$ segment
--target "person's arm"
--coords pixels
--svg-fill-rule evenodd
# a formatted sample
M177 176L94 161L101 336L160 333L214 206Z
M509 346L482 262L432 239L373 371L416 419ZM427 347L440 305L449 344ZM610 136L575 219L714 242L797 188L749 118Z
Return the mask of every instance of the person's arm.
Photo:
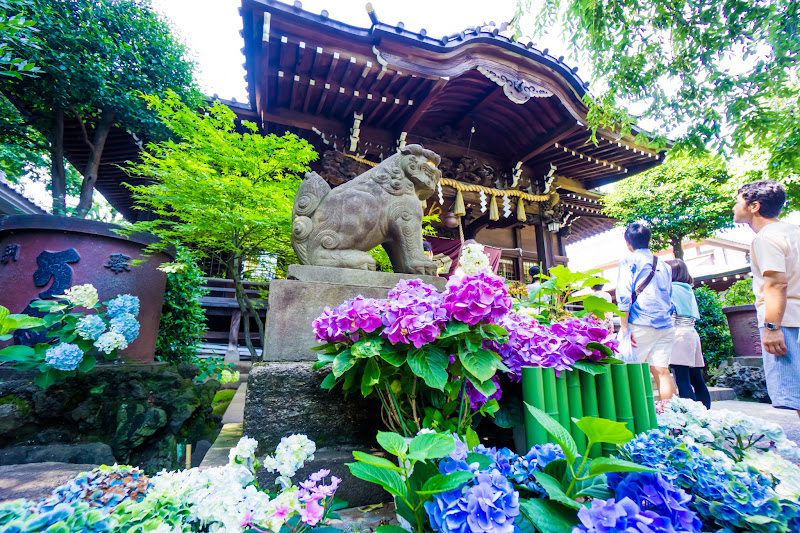
M785 272L765 271L763 275L764 279L763 294L765 309L764 322L781 325L786 306L788 280ZM777 356L782 356L788 353L782 329L770 330L765 328L762 337L762 342L765 350Z

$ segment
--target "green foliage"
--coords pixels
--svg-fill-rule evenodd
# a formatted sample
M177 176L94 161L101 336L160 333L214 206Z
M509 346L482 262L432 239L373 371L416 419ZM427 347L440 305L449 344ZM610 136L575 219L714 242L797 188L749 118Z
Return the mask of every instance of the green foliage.
M386 252L381 245L367 252L375 259L377 266L377 270L381 272L394 272L391 262Z
M395 433L379 432L376 439L383 449L397 458L397 464L384 458L371 455L357 451L352 452L357 462L347 464L352 475L360 479L377 484L396 498L397 513L409 522L417 533L431 530L423 504L438 493L452 490L472 480L474 472L458 471L448 475L440 474L434 460L446 457L456 448L452 436L433 434L422 434L407 440ZM384 533L393 533L398 530L384 526L377 531Z
M753 281L752 277L748 277L734 283L725 293L722 303L723 307L751 304L755 304L755 296L753 292Z
M12 78L1 90L15 105L26 110L23 125L36 127L52 153L53 169L54 212L66 213L63 157L64 117L78 121L92 155L80 172L84 177L75 214L85 216L92 204L92 194L109 128L116 126L132 131L140 138L162 135L165 131L158 118L139 97L139 93L158 94L170 89L180 93L185 102L197 102L198 94L193 87L193 63L187 59L187 50L172 33L169 23L151 9L150 0L29 0L10 4L6 14L35 20L39 47L10 44L10 53L28 62L35 63L41 70L36 77ZM19 141L23 146L29 141L20 137Z
M175 135L172 139L149 145L140 162L127 168L129 174L147 176L151 184L131 187L138 209L153 211L159 219L135 223L129 230L150 232L162 238L160 243L149 247L147 251L155 252L171 244L189 243L200 256L215 258L227 265L239 298L244 321L248 315L256 319L263 346L264 338L263 323L244 289L241 272L244 261L256 262L263 253L284 257L291 253L291 213L294 196L303 174L317 155L306 141L288 133L282 137L260 134L255 124L242 122L243 133L237 133L234 112L218 102L198 112L184 105L177 94L169 92L163 99L156 96L143 96L144 100ZM249 346L253 360L257 360L255 349Z
M697 300L700 318L696 323L695 327L700 337L703 354L709 372L714 372L722 362L734 355L731 336L727 321L722 311L722 305L719 295L708 287L699 287L693 291Z
M189 362L196 356L198 344L206 328L206 317L200 299L209 292L204 286L203 273L198 266L196 258L187 248L179 245L175 262L160 266L160 270L167 272L167 280L155 354L156 360L174 363Z
M655 251L674 246L676 258L683 258L681 243L684 238L698 240L711 237L716 230L732 226L731 210L735 196L724 186L729 178L725 165L720 160L710 157L673 156L660 166L619 182L611 193L604 198L606 213L619 220L621 226L638 221L646 221L652 233L651 249Z
M11 77L19 79L35 76L42 70L32 62L16 54L15 50L25 49L30 51L38 48L38 39L36 35L35 21L27 19L24 14L19 13L15 14L11 13L20 10L27 2L23 0L0 0L0 79Z
M553 461L541 472L534 473L536 480L547 492L550 502L546 505L530 505L522 509L522 515L539 531L556 531L559 523L575 525L577 523L576 510L581 508L582 504L577 498L598 497L610 492L605 479L606 474L614 472L631 472L635 471L656 472L654 469L616 458L588 458L588 453L594 445L604 443L620 445L627 443L634 436L624 423L595 417L584 417L574 422L587 438L586 455L582 458L578 455L576 443L568 430L546 413L525 402L525 407L536 420L549 433L565 454L565 459Z
M230 373L234 366L234 363L225 363L222 356L199 357L195 356L190 359L190 363L198 367L200 371L194 379L197 382L203 382L209 379L214 379L221 380L222 374L226 371Z
M537 293L530 295L531 300L536 302L537 313L537 319L542 323L548 324L572 315L580 317L591 314L602 320L607 312L620 314L616 305L596 296L586 293L585 290L595 285L607 283L606 279L596 276L602 270L591 270L585 273L581 272L573 272L563 265L558 265L550 269L549 275L540 275L541 279L546 280L541 284ZM572 312L567 309L567 304L572 305L580 304L584 307L582 311ZM577 294L583 290L584 294Z
M220 416L224 415L225 411L232 400L236 392L235 390L227 389L225 390L220 390L215 394L212 405L212 414Z
M627 129L635 120L616 105L622 100L633 101L646 106L638 115L664 125L666 131L680 131L682 136L678 144L701 149L709 144L722 151L740 153L755 145L769 149L771 157L770 170L775 175L796 173L800 166L800 86L798 78L800 4L793 0L711 0L705 3L686 0L656 0L649 2L630 0L545 0L537 6L534 33L541 34L548 28L561 27L563 37L570 42L573 56L590 65L591 72L582 78L603 80L604 94L592 103L602 108L596 117L590 116L590 126L610 127L605 117ZM519 11L530 11L532 0L518 0Z

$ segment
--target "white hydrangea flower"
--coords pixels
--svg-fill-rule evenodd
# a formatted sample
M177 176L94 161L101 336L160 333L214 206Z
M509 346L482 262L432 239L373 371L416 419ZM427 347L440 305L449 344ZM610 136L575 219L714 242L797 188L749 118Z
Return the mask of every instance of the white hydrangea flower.
M316 444L304 435L295 434L281 439L274 456L267 455L264 460L263 466L270 472L277 472L281 475L277 478L276 483L279 483L285 488L291 485L291 479L299 469L303 467L304 463L314 459L314 453L316 450Z
M743 460L739 467L751 466L755 468L765 475L774 478L777 483L775 490L780 496L790 500L795 501L800 497L800 468L796 465L788 461L776 453L772 452L761 453L752 449L745 452Z
M85 284L72 287L66 290L62 297L75 306L90 308L93 308L98 303L99 299L97 291L93 285L89 284Z
M239 441L236 446L229 451L229 465L241 464L253 471L257 468L257 462L255 459L255 454L258 444L257 440L244 435Z
M464 246L461 252L459 263L463 271L467 275L472 275L489 269L489 258L483 251L483 246L476 243L472 243Z
M119 349L121 350L127 348L128 344L125 338L122 334L112 331L103 333L94 343L94 346L100 351L107 354L111 354L115 350Z

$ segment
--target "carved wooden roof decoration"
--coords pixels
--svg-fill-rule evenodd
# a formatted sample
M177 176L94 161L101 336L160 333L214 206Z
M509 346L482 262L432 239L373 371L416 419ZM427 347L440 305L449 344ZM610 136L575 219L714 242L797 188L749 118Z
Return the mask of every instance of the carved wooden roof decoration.
M242 10L246 78L251 103L266 132L296 131L313 143L321 154L332 149L376 161L393 154L400 142L419 143L438 152L454 168L471 166L465 158L477 158L483 166L470 175L471 181L488 180L503 188L516 187L534 194L544 192L547 173L569 188L557 187L573 220L571 239L582 238L609 228L612 221L600 213L590 189L622 179L659 164L664 155L634 144L634 138L599 130L599 145L591 144L583 99L588 85L563 61L528 43L515 42L494 26L478 26L442 39L407 31L401 22L394 26L381 23L373 12L371 28L361 28L331 19L327 11L317 14L304 11L299 1L290 6L276 0L242 0ZM514 180L514 168L521 162L522 173Z

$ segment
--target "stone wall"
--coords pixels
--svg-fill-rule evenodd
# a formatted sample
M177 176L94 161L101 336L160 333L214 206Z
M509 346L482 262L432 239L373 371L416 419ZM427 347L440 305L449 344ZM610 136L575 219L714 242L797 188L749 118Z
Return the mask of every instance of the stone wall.
M5 454L19 462L29 460L34 463L39 455L50 457L59 450L74 455L76 445L84 447L89 443L103 443L109 447L114 459L121 464L139 465L149 472L175 467L177 443L193 443L212 434L215 427L210 407L219 385L215 380L199 384L192 381L198 371L196 366L185 364L170 366L164 363L102 365L89 374L81 374L42 390L32 382L32 374L3 369L0 375L0 448L15 448L0 452L0 461ZM98 461L107 462L109 454L98 453ZM50 446L46 453L42 453L42 446Z

